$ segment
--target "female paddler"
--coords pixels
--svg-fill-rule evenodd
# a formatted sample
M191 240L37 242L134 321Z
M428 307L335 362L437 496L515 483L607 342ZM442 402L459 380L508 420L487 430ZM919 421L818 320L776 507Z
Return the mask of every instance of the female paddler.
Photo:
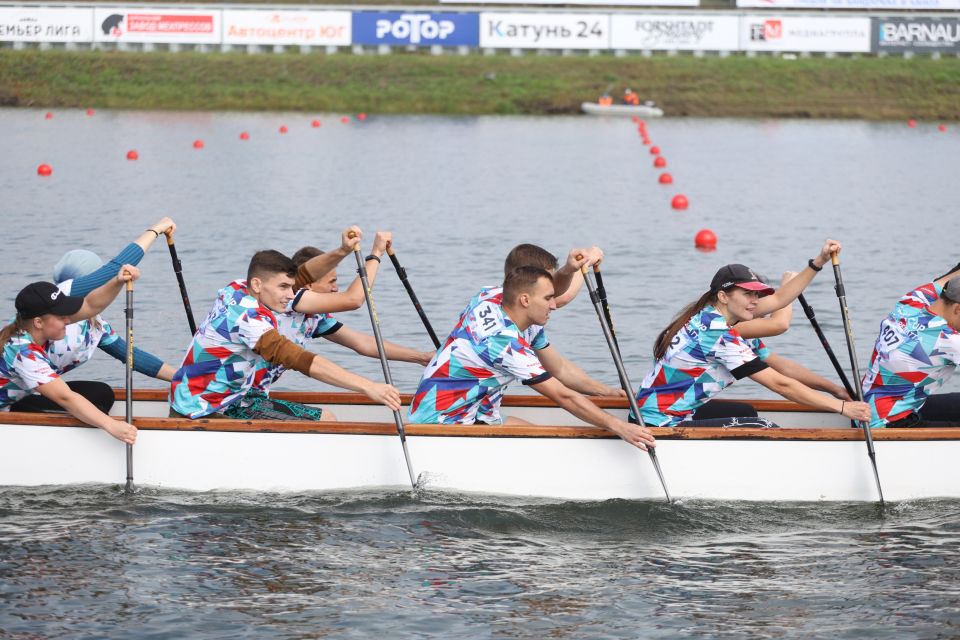
M841 246L839 242L828 240L816 257L809 260L806 268L776 291L761 281L751 269L739 264L731 264L721 268L712 279L709 290L681 311L659 335L654 345L655 364L644 380L637 396L642 422L649 426L730 426L742 423L739 415L724 415L716 404L707 419L696 419L695 411L736 380L748 377L788 399L826 411L836 412L855 420L869 420L869 408L865 403L839 399L814 390L768 366L764 361L766 353L757 351L735 328L737 324L767 315L792 303Z
M23 402L35 393L84 422L103 429L119 440L131 444L135 442L137 430L133 425L108 416L91 401L100 399L103 383L64 382L47 351L51 343L64 339L68 325L95 317L109 305L123 288L125 282L139 278L139 269L125 263L114 278L84 297L66 295L55 284L48 282L34 282L21 290L15 300L16 316L14 321L0 330L0 344L3 350L0 360L0 411L17 410L37 410L33 405Z

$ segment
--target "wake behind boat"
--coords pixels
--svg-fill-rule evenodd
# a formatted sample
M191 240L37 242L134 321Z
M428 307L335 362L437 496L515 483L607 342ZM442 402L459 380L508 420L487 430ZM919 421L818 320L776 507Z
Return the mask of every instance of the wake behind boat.
M389 411L354 393L276 393L276 397L332 408L342 422L195 420L169 419L165 390L135 391L135 424L141 432L136 447L136 485L202 491L221 489L297 492L410 486L402 452ZM504 401L504 413L542 423L528 426L406 425L407 440L418 483L431 490L588 500L664 498L660 484L647 455L601 429L586 426L542 397L513 395ZM752 401L761 414L783 428L700 428L654 429L659 459L674 497L725 500L784 501L872 501L877 498L870 464L863 452L862 431L848 426L839 415L819 413L787 401ZM125 472L124 445L66 415L6 412L0 418L0 485L122 483ZM946 429L878 429L873 432L886 498L894 500L960 496L960 426ZM625 415L626 401L601 397L593 402L611 412Z
M601 105L595 102L585 102L581 104L581 109L585 114L592 115L621 116L660 117L664 115L663 110L655 106L614 104L612 105Z

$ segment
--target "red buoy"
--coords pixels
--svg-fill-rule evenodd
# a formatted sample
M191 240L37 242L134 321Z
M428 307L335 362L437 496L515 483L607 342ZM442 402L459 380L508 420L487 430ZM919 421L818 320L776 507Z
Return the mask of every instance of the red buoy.
M657 146L652 146L649 151L651 155L659 155L661 151L659 147Z
M687 210L689 203L687 197L681 194L679 194L674 196L671 202L672 208L676 210Z
M644 137L642 140L642 144L645 146L650 145L651 141L650 142L649 138Z
M632 118L631 119L633 123L639 123L640 120L638 116L632 116Z
M134 160L138 160L139 156L138 157L138 152L135 150L131 150L127 152L126 157L127 159L132 161Z
M197 149L201 149L204 148L204 142L200 139L196 139L193 143L193 148Z
M908 127L913 128L915 128L917 124L916 120L910 118L907 122Z
M638 118L637 121L638 124L640 128L645 128L646 126L646 121Z
M344 116L340 118L342 124L348 124L350 120L348 116Z
M670 173L665 172L660 175L658 180L660 184L673 184L673 179Z
M362 112L357 115L357 119L360 121L365 121L368 115L364 112Z
M661 156L657 156L655 159L653 164L655 168L663 168L667 166L666 159Z
M95 111L94 109L90 108L89 107L86 111L86 115L89 116L90 116L94 115Z
M53 114L50 112L46 112L45 115L45 119L47 119L48 120L53 118Z
M240 140L249 140L250 136L248 132L241 132L239 136Z
M313 121L312 119L311 126L314 128L318 128L321 126L321 122L318 120L314 119Z
M47 177L52 174L52 167L48 164L40 164L37 169L37 174L40 176Z
M285 125L281 125L279 129L279 132L282 134L286 134L288 131L288 127Z
M941 132L945 132L947 131L947 127L945 124L941 124L938 126L938 130Z
M695 246L700 249L706 249L711 250L716 248L717 244L717 237L713 231L709 229L703 229L698 231L695 237Z

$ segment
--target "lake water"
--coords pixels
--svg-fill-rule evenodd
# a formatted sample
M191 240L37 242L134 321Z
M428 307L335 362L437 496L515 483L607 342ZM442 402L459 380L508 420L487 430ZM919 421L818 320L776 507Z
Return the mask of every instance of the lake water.
M308 114L56 112L50 121L39 110L0 110L0 201L4 242L0 300L12 316L14 295L28 281L47 278L63 251L84 246L107 258L163 214L178 222L177 244L197 319L203 318L217 289L243 274L252 251L270 247L291 253L305 243L330 249L347 224L394 231L396 251L439 335L445 333L478 287L499 282L504 254L518 242L537 242L561 256L573 245L598 244L606 250L605 281L628 371L636 385L649 368L652 339L680 307L703 291L719 265L740 261L770 276L802 268L828 236L844 241L843 270L861 365L865 366L878 323L900 295L956 264L954 182L960 159L958 135L929 124L671 119L649 121L650 136L667 160L676 183L663 187L632 122L581 117L375 117L345 125L329 114L315 130ZM0 490L0 637L425 637L635 638L740 637L948 638L960 635L958 501L902 502L879 513L872 504L564 503L429 493L415 502L404 493L348 493L288 496L233 493L196 494L145 490L127 498L115 487ZM145 257L136 293L136 334L139 345L177 365L190 338L168 254L160 242ZM617 379L589 299L584 295L550 319L551 343L590 373L612 384ZM385 338L426 350L430 341L386 260L374 291ZM834 378L818 341L798 308L791 331L767 342L773 350ZM825 268L806 293L842 362L847 362L832 274ZM371 378L379 376L379 364L332 345L315 345L320 353ZM103 354L81 370L83 377L123 383L122 365ZM394 378L403 391L412 391L420 374L417 365L395 364ZM703 227L718 233L717 252L695 252L692 237ZM770 396L747 380L724 393L727 397ZM288 372L282 387L315 390L322 386ZM350 327L369 329L365 310L339 316ZM668 204L676 192L689 196L690 210L675 213ZM122 328L122 302L104 314ZM355 267L348 259L339 269L346 286ZM50 179L35 175L43 161L54 167ZM138 375L137 386L159 386Z

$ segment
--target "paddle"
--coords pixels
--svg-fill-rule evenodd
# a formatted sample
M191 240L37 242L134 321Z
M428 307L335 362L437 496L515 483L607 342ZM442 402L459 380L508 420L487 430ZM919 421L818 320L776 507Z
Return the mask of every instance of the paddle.
M166 231L167 243L173 265L174 270L178 283L190 330L192 335L196 334L197 328L182 273L182 265L176 250L172 231Z
M386 384L393 385L392 377L386 356L378 320L366 271L363 260L360 254L360 247L359 242L354 245L354 254L357 262L358 272L362 282L366 302ZM413 493L416 497L416 482L407 446L403 421L399 411L394 409L393 414L396 428L400 438ZM351 232L350 237L354 237Z
M631 411L640 421L640 413L632 387L625 370L620 352L613 336L611 327L601 305L600 297L585 265L581 270L589 291L591 300L594 306L621 382L623 388L626 394ZM647 452L665 492L667 503L672 502L665 480L654 449L648 447ZM582 255L577 257L582 260Z
M132 424L133 416L133 394L132 396L134 351L133 340L133 279L126 281L126 330L127 348L125 394L125 419L128 424ZM125 491L130 494L133 490L133 448L131 444L126 444L126 478Z
M836 371L846 391L851 398L855 397L855 392L848 379L843 369L816 319L814 310L807 302L803 294L799 294L798 299L805 313Z
M863 402L863 394L860 373L855 351L853 334L850 322L844 287L841 273L838 253L834 252L832 256L832 262L836 283L835 289L840 304L847 345L852 369L853 381L856 393L855 398L859 401ZM877 467L875 449L869 424L861 422L857 424L863 431L868 453L872 466L878 491L880 504L884 505L884 500Z
M392 248L392 242L388 241L386 247L387 253L400 279L423 323L436 349L440 347L440 342L437 336L408 280L405 269L400 264Z
M599 297L602 304L604 314L612 336L614 344L619 354L619 346L614 327L609 307L607 300L607 296L602 277L599 263L593 264L593 270L596 280L596 286Z

